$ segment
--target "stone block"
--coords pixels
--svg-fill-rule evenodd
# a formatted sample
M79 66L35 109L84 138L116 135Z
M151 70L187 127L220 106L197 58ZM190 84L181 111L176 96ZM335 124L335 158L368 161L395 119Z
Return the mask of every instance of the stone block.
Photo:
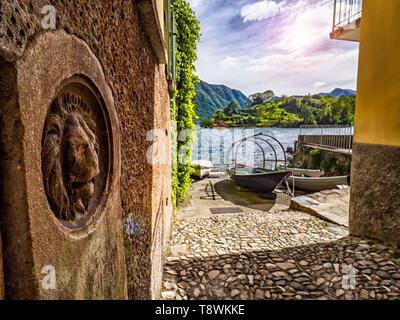
M400 222L399 218L400 206L400 199L398 195L400 188L400 147L359 143L355 143L353 147L353 156L351 182L350 209L349 225L351 235L364 236L374 238L396 247L400 246Z
M16 192L17 197L9 199L6 193L2 192L2 232L4 229L4 254L8 256L4 263L6 298L11 299L123 299L127 297L125 262L122 235L122 215L120 195L120 140L119 123L111 91L106 82L100 63L85 42L60 30L38 35L19 60L9 69L12 76L14 94L8 94L7 108L12 109L13 126L20 130L20 140L13 140L13 134L2 136L2 143L9 147L5 151L7 160L2 162L3 171L10 169L14 176L6 176L3 187Z

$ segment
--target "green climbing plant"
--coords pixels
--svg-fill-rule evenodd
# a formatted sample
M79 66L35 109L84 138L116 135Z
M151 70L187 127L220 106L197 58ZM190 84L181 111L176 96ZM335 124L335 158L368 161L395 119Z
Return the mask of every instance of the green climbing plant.
M200 81L195 74L196 69L194 64L197 59L197 45L200 39L200 24L195 15L188 2L181 0L171 0L172 9L175 15L176 23L176 90L171 102L171 110L172 120L175 124L176 128L173 145L178 152L172 156L175 158L172 170L172 185L173 189L172 200L175 207L179 202L184 200L187 194L187 188L192 181L190 177L191 173L190 161L191 157L192 142L194 141L194 134L195 130L193 120L196 117L193 99L195 95L195 88L194 83Z

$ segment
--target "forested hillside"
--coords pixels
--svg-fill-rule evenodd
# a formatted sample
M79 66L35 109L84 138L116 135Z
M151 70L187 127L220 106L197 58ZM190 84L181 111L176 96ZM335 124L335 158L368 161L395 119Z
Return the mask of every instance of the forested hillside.
M241 92L239 90L235 90L223 85L217 85L209 84L203 81L201 81L195 84L196 91L196 95L194 99L194 102L196 106L196 113L200 120L213 117L214 114L217 109L222 109L233 100L237 101L242 108L248 100L246 96Z
M343 95L337 98L330 95L324 96L320 94L309 96L305 96L300 99L293 97L286 97L276 98L273 91L269 90L263 93L258 93L254 94L249 97L250 101L245 108L241 108L238 102L234 101L230 102L225 108L217 110L211 119L203 119L200 124L205 127L221 126L232 127L297 127L301 125L353 125L354 121L355 101L355 96L347 96Z

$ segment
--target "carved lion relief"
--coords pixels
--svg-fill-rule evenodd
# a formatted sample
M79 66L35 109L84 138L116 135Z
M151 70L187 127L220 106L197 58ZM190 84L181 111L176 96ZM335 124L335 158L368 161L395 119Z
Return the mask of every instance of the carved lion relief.
M84 86L81 82L70 84L63 88L55 98L46 117L42 141L42 171L45 192L51 208L57 218L71 223L77 226L81 226L87 222L91 214L96 208L96 204L104 190L105 178L107 174L107 163L100 162L107 162L107 139L103 137L99 143L99 134L106 131L102 113L95 115L101 108L98 100L90 89ZM99 157L102 148L103 155ZM102 128L98 128L99 121Z

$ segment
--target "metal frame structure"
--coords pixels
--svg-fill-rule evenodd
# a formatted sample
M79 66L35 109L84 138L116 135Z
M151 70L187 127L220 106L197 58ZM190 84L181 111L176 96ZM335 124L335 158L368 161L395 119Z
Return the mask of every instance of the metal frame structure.
M238 151L241 145L246 142L251 142L258 146L261 149L263 157L263 168L265 169L266 162L275 162L275 170L279 169L278 168L278 162L284 162L284 170L286 170L287 164L287 159L286 152L282 144L277 139L272 136L260 133L254 135L235 141L229 148L226 154L227 163L224 164L229 168L232 164L235 168L238 165L237 160ZM264 143L268 146L273 150L274 158L272 159L267 159L264 148L262 147L262 143ZM269 139L278 144L282 150L284 159L279 159L275 148L271 142L267 140Z

